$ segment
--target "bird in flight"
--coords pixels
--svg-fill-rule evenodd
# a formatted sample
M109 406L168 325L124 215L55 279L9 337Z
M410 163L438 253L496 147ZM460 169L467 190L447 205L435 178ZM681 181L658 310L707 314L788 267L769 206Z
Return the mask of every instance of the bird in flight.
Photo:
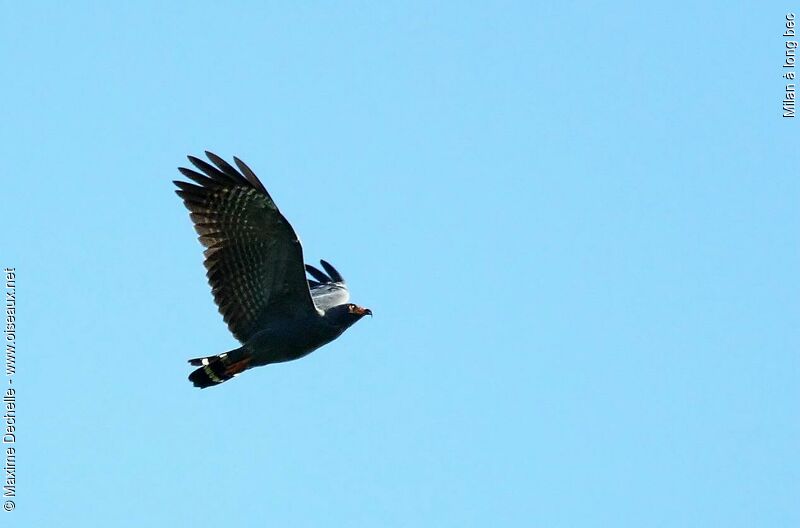
M305 264L300 240L253 171L237 157L233 158L238 170L217 155L206 151L209 163L193 156L187 157L196 170L180 167L179 171L192 182L174 181L204 248L204 263L214 299L230 331L243 346L221 354L188 360L190 364L199 367L188 376L196 387L205 388L218 385L253 367L299 359L340 336L344 331L366 315L372 315L372 311L349 302L349 290L341 274L325 260L320 261L323 270Z

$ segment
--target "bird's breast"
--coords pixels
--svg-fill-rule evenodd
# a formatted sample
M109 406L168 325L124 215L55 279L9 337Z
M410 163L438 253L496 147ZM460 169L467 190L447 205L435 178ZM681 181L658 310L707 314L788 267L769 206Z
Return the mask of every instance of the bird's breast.
M301 358L333 340L340 335L341 331L319 320L301 320L299 321L279 321L257 333L244 345L251 351L255 363L261 365L289 361Z

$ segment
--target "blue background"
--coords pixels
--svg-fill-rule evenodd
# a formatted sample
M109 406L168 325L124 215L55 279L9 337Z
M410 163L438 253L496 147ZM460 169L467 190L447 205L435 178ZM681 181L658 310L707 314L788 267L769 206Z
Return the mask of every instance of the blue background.
M657 4L577 2L387 3L69 3L7 4L2 19L2 263L17 267L18 363L17 511L0 514L2 526L432 526L681 526L800 527L799 239L797 122L781 117L784 16L791 7L775 2ZM303 240L307 260L329 259L349 280L355 301L376 312L335 342L301 361L255 370L221 387L200 392L189 385L186 359L235 347L211 299L195 234L171 184L186 156L207 150L244 159L259 175Z

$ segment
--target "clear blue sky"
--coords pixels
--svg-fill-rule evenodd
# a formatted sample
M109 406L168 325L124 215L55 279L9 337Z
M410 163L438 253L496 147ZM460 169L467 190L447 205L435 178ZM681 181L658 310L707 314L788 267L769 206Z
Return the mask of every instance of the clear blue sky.
M18 401L17 510L0 513L2 527L348 526L425 527L793 527L800 526L800 362L798 122L781 117L784 4L779 2L658 4L578 2L346 3L72 3L6 4L2 25L2 264L18 268ZM307 260L329 259L345 274L356 300L375 312L334 343L300 361L254 370L226 385L200 392L189 385L187 358L225 351L236 345L212 303L196 236L171 184L187 154L206 150L241 158L254 168L303 239Z

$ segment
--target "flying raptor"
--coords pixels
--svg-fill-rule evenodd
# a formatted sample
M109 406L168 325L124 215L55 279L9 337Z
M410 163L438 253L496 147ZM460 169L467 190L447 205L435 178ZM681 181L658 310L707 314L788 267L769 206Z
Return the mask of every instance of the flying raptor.
M220 384L253 367L299 359L340 336L344 331L372 311L349 302L349 290L341 274L325 260L320 261L323 270L305 264L300 240L253 171L237 157L233 158L238 170L215 154L205 152L212 164L192 156L187 157L196 170L180 167L179 171L192 182L174 181L203 246L208 279L216 303L230 331L243 346L221 354L188 360L190 364L199 367L188 376L196 387L205 388Z

